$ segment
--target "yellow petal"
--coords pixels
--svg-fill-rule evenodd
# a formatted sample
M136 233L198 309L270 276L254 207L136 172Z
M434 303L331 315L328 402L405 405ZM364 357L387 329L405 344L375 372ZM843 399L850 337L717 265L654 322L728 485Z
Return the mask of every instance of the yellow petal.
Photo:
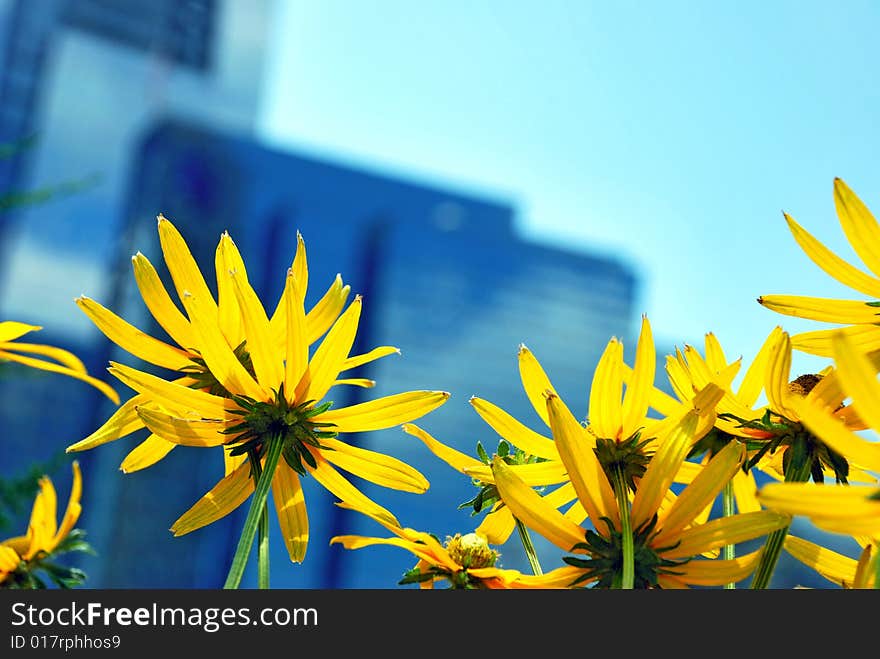
M584 573L583 569L565 565L540 575L519 574L515 580L508 585L509 588L518 589L547 589L568 588ZM582 585L578 583L578 588Z
M790 396L788 387L790 379L791 361L791 347L789 335L785 332L780 332L778 340L772 348L769 356L767 370L765 376L765 391L771 408L774 412L794 421L798 420L797 413L790 408L788 404L790 399L795 397Z
M518 352L518 360L520 376L524 390L533 407L541 419L549 426L549 419L547 413L544 392L549 391L556 393L547 375L533 353L524 345L520 345Z
M824 578L841 587L852 586L858 565L858 561L804 539L788 534L785 539L784 544L785 550L799 561L813 569Z
M304 308L304 289L294 276L292 271L288 271L282 298L287 322L285 346L284 345L285 362L284 379L286 399L293 404L297 388L308 366L309 350L309 344L306 335L306 318Z
M475 530L475 533L485 538L488 544L500 545L506 543L515 528L516 521L509 509L500 502L496 502L492 510L483 519Z
M310 474L326 489L345 503L361 511L367 511L383 519L385 523L400 527L399 523L394 515L378 504L369 499L330 465L319 450L312 451L317 466L313 468L309 465L305 465Z
M262 401L268 400L270 395L267 389L257 382L235 355L234 351L223 334L217 321L217 314L211 310L213 300L200 298L185 290L181 298L190 318L199 354L216 380L229 392Z
M148 362L170 370L180 370L192 365L189 354L177 348L156 339L133 326L92 299L82 296L76 299L76 303L93 322L112 342L133 355Z
M87 374L87 370L84 364L77 356L70 352L61 348L40 344L35 344L19 342L13 342L0 346L4 350L44 356L59 362L62 366L82 374Z
M758 302L764 306L776 312L791 316L821 321L844 324L870 324L880 322L880 309L875 306L870 306L866 301L835 299L788 295L766 295L758 298Z
M73 474L71 489L65 513L59 526L52 543L53 548L57 546L73 529L80 516L82 509L80 502L82 494L82 479L81 470L78 461L74 460L71 465Z
M588 416L590 425L597 437L609 439L618 439L621 429L621 399L623 386L622 369L621 365L623 361L623 346L616 338L612 338L608 343L599 361L594 373L591 385Z
M797 222L785 212L784 216L790 230L797 242L810 259L829 275L846 286L874 298L880 298L880 281L864 272L837 256L797 223Z
M96 388L118 405L120 401L118 393L106 383L91 376L82 373L59 365L54 363L23 356L11 352L0 350L0 360L4 359L22 364L32 368L61 374L87 383Z
M324 295L306 315L307 340L310 345L323 336L339 316L343 309L350 293L350 286L343 286L342 277L338 274ZM287 318L282 298L278 304L270 320L270 323L277 346L284 346Z
M863 437L847 429L842 420L830 413L821 406L811 405L808 401L793 399L792 404L801 422L830 448L846 458L851 464L873 471L880 471L880 444L869 442Z
M696 556L727 544L735 544L758 538L790 524L790 516L772 511L763 510L758 512L738 514L733 516L715 519L704 524L687 529L678 536L678 545L663 552L663 558L683 558ZM655 540L651 546L659 547Z
M201 299L206 307L211 311L210 318L211 322L216 322L218 315L217 306L205 281L182 236L169 220L160 214L157 219L160 243L166 264L175 286L178 296L182 301L185 291L197 298Z
M51 479L45 476L39 479L39 489L33 505L28 527L28 537L30 541L30 549L22 556L28 561L41 551L49 552L53 549L52 542L57 530L57 494Z
M709 461L696 478L681 492L672 505L661 518L660 530L654 542L656 546L663 546L672 542L679 532L694 521L698 515L711 505L723 487L738 471L746 456L745 446L739 442L732 440Z
M318 401L323 399L333 382L338 376L354 342L362 306L359 294L346 311L339 318L321 342L311 359L308 370L297 390L297 401L313 400Z
M394 354L400 354L399 348L391 346L381 346L361 355L357 355L347 358L343 364L342 371L348 370L364 364L369 363L383 357Z
M154 434L150 434L147 438L127 454L120 466L122 473L132 473L149 467L163 459L176 445Z
M301 563L305 558L309 536L309 530L307 510L303 490L298 475L282 459L278 464L273 476L272 489L275 507L282 535L289 554L290 560L295 563Z
M6 342L13 341L30 332L42 330L42 326L31 325L15 321L2 321L0 324L0 342Z
M245 338L240 309L232 278L234 276L240 281L247 283L248 279L246 267L240 252L229 234L224 231L219 242L215 256L215 266L218 288L218 320L222 331L231 345L237 345Z
M341 279L338 275L325 295L308 313L306 318L309 343L313 343L323 336L338 318L342 312L348 299L351 289L350 285L343 285Z
M850 244L866 266L876 274L880 275L880 249L876 246L880 245L880 226L866 206L841 179L835 177L834 186L834 201L840 223Z
M237 410L238 406L232 400L187 387L177 383L168 381L148 373L111 361L110 372L128 386L140 393L148 394L153 399L172 410L186 409L194 411L204 418L209 419L224 419L228 417L228 412Z
M676 578L690 585L697 586L718 586L729 583L738 583L753 573L759 562L763 550L759 550L731 559L697 559L689 561L683 565L672 568Z
M774 347L780 339L782 328L776 325L767 337L744 375L737 393L737 397L745 406L750 407L754 406L764 386L766 369L769 359Z
M584 530L569 520L553 507L545 502L536 491L521 481L500 458L494 458L493 465L495 480L500 496L515 517L549 541L567 552L572 551L575 545L584 542Z
M548 393L546 402L549 419L560 457L568 472L569 478L590 519L597 520L608 516L615 525L619 523L619 513L613 490L595 453L595 441L589 432L580 425L559 397Z
M143 423L137 413L136 407L149 401L146 395L138 394L128 400L113 413L101 427L85 438L67 447L66 452L73 452L87 450L125 436L144 427Z
M444 404L449 399L449 393L441 391L413 391L380 398L350 406L328 411L315 416L311 420L315 422L335 424L334 430L339 433L360 432L383 429L414 420L421 417Z
M215 486L178 519L174 523L170 529L175 536L180 536L205 526L224 517L239 507L254 492L254 486L250 476L250 463L243 463L240 467L219 481Z
M762 504L771 509L785 512L794 515L801 515L809 517L837 517L841 518L872 517L880 518L880 486L840 486L818 485L814 483L767 483L758 492L757 497Z
M434 556L426 551L423 545L407 540L400 538L383 538L348 535L343 535L332 537L329 544L340 544L347 549L354 550L376 545L395 546L409 551L421 559L426 563L425 567L436 565L436 560Z
M761 509L761 505L756 496L758 489L754 476L753 470L749 470L748 474L738 470L733 477L732 481L734 498L736 502L737 511L740 513L757 511Z
M866 353L880 350L880 327L873 325L858 325L846 327L813 331L796 334L791 339L793 348L806 353L830 358L833 354L831 340L834 335L840 332L844 333L849 339L861 352Z
M843 334L837 334L832 339L832 347L835 361L837 377L844 390L851 398L859 411L859 415L871 428L880 429L880 383L877 379L877 370L868 358ZM826 397L825 401L832 406L839 401ZM819 384L823 383L830 376L826 376Z
M639 529L654 516L673 481L680 467L694 443L698 420L696 414L690 412L678 423L658 438L659 447L652 457L644 474L640 480L638 488L633 498L631 510L632 525L634 529Z
M469 401L482 419L504 439L527 454L550 460L558 460L559 456L554 441L534 431L521 423L502 409L487 401L473 396Z
M706 361L710 369L715 372L719 372L725 369L728 364L722 347L716 336L710 332L705 335L705 343Z
M257 380L265 389L275 391L279 389L284 377L282 353L276 352L272 341L268 318L259 299L248 282L237 274L232 274L232 278L234 289L239 306L247 340L247 349L251 357Z
M640 335L638 340L632 378L628 383L622 405L622 436L628 437L635 433L643 424L647 413L650 401L650 392L654 385L656 362L656 353L650 325L647 316L643 315Z
M384 454L350 445L334 439L321 439L321 446L331 450L322 452L326 460L332 464L361 478L381 486L397 490L422 494L428 490L429 484L426 478L414 468L395 458Z
M509 465L510 470L525 483L533 487L537 487L568 482L568 475L564 464L560 460L514 465ZM477 467L465 469L465 473L485 483L493 482L492 470L490 466L482 464Z
M0 544L0 584L7 574L17 569L21 560L18 553L11 547Z
M298 230L296 235L297 241L297 245L293 261L291 267L294 276L300 284L302 293L304 297L308 287L309 274L307 262L307 256L304 239Z
M333 386L344 385L361 387L362 388L373 388L376 384L375 380L372 380L364 378L348 378L344 379L338 379L334 381Z
M205 447L221 446L232 438L222 432L227 426L224 422L216 420L188 419L183 419L145 406L137 407L137 412L144 424L150 431L169 442L186 446Z
M144 302L156 321L181 348L188 351L194 347L195 343L189 322L170 297L156 270L149 260L139 252L132 259L135 280Z
M464 473L466 469L483 466L483 463L474 458L445 445L436 439L426 431L415 424L406 423L401 426L405 432L416 437L422 441L433 454L458 471Z

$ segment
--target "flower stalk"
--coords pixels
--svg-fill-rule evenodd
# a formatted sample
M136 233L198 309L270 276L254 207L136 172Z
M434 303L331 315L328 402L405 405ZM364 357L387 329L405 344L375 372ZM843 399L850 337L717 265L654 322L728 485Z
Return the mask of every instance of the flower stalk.
M525 526L518 518L514 518L521 542L523 546L529 563L534 575L539 576L543 574L537 555L528 530Z
M756 569L749 589L767 589L774 573L787 535L790 527L790 523L772 532L767 536L758 567ZM805 440L799 440L789 449L795 454L784 469L785 482L800 483L806 482L810 479L813 460L813 452Z
M732 481L728 481L724 486L722 490L722 517L731 517L734 513L734 498ZM722 555L724 560L733 560L735 557L735 546L732 544L725 544L722 549ZM735 583L731 582L724 585L724 589L735 589Z
M621 524L622 564L619 589L633 589L635 581L635 570L634 543L630 517L630 505L628 493L627 479L622 466L615 464L611 474L612 487L618 502Z
M266 504L271 482L283 448L283 443L278 437L268 442L265 458L265 463L261 472L253 471L252 476L255 481L255 489L244 525L225 584L223 589L238 589L247 563L261 519L266 513ZM268 574L264 577L268 582Z

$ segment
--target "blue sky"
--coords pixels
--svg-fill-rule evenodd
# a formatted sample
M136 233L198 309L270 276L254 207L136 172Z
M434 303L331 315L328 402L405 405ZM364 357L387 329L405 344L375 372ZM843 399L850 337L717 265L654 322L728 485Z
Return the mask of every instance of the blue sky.
M714 331L729 355L750 359L776 323L793 332L824 326L775 314L755 302L760 294L785 293L847 298L859 297L817 269L795 244L782 219L783 209L844 258L855 259L835 217L831 184L838 175L880 216L880 72L880 3L872 2L562 2L423 2L324 0L318 3L278 1L260 130L270 142L417 180L499 198L517 206L519 230L530 239L571 249L614 253L633 266L644 281L637 307L649 316L659 344L701 343L704 332ZM817 361L800 357L805 369Z

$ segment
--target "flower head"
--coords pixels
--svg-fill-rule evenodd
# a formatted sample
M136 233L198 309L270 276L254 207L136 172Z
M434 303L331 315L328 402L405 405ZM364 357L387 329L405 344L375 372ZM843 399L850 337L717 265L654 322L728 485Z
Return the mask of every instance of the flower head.
M579 424L557 397L548 391L546 398L548 413L561 456L581 503L594 523L592 529L575 524L550 505L499 459L492 464L500 496L518 519L564 551L575 554L563 559L580 573L574 582L599 587L619 587L624 577L625 557L628 552L633 565L632 588L682 588L691 585L708 586L740 581L756 567L761 550L735 559L708 559L703 556L725 545L751 540L788 524L788 515L767 511L743 513L702 523L696 518L708 507L745 458L745 447L733 442L717 453L669 505L669 487L702 425L698 412L692 409L669 418L657 440L658 447L639 482L630 504L622 507L615 498L616 488L601 466L593 447L583 439ZM709 388L710 403L717 403L718 395Z
M182 311L169 294L156 269L146 256L139 252L132 259L134 277L145 306L172 342L151 336L126 321L91 298L82 296L76 300L78 306L111 341L138 359L176 374L175 383L216 394L222 392L222 386L207 365L203 351L213 347L203 345L202 330ZM239 277L247 278L242 258L228 233L221 234L215 254L216 286L218 294L215 300L183 237L170 220L159 214L157 225L161 249L179 301L188 314L186 298L197 298L204 319L208 317L216 329L211 338L230 347L240 367L252 374L253 365L230 272L237 272ZM68 452L84 451L127 436L145 427L136 409L149 406L148 396L139 394L130 398L95 432L68 447ZM309 346L324 335L343 309L351 290L338 275L325 294L306 315L302 330ZM151 466L168 455L175 445L153 432L123 459L121 470L131 472ZM269 319L270 341L276 350L282 350L286 339L286 308L280 299ZM305 293L308 283L308 269L305 246L302 236L298 234L296 254L290 266ZM353 356L343 365L342 371L399 351L386 345L365 355ZM371 387L371 380L347 379L341 383Z
M368 511L361 510L392 533L393 537L387 538L348 535L331 538L331 544L338 543L348 549L356 549L376 545L393 545L409 551L418 559L416 565L405 573L398 585L417 584L422 588L433 588L436 583L446 582L451 589L514 589L537 588L566 588L577 575L573 569L566 566L540 576L527 575L513 569L504 569L497 565L500 558L499 552L491 547L483 535L473 532L449 536L444 543L432 534L402 527ZM343 503L341 507L352 508Z
M677 402L654 387L656 355L651 327L647 317L643 316L634 365L631 369L623 359L623 343L617 338L610 339L595 369L589 395L588 423L578 425L572 431L594 446L601 468L609 472L618 467L622 468L629 488L633 491L645 470L657 445L657 434L662 429L663 418L649 418L649 411L659 392L667 399L662 411L672 414L695 405L695 395L683 402ZM545 400L546 391L558 396L547 374L536 357L524 344L518 350L519 372L525 394L538 417L550 433L538 433L486 399L471 397L470 403L478 414L502 439L496 454L521 479L544 494L544 501L556 508L568 507L565 514L574 524L581 524L589 515L581 503L562 458L560 444L552 430ZM491 510L476 530L493 543L504 544L515 527L515 520L498 494L490 457L478 442L479 460L444 445L418 426L407 424L403 430L421 439L432 452L457 470L470 476L480 492L469 503L476 513L485 508ZM711 427L712 406L704 406L700 416L702 433ZM686 480L689 472L680 476Z
M39 575L43 571L60 587L69 587L81 584L86 577L80 570L59 565L53 560L58 556L69 551L90 551L90 547L83 541L84 532L74 528L81 513L82 476L78 463L73 461L73 481L66 509L60 523L57 519L57 493L49 476L43 476L38 483L38 492L35 498L26 535L12 538L0 542L0 588L46 588Z
M327 394L350 364L368 361L376 355L350 357L363 303L359 295L333 323L311 356L308 349L312 339L304 305L304 276L289 268L278 313L284 320L278 331L248 281L246 270L230 238L224 234L220 247L222 289L234 296L234 313L225 319L193 267L186 268L177 284L191 332L191 349L205 365L201 386L209 373L217 387L194 386L192 377L173 382L113 361L109 372L137 392L133 409L142 424L162 441L172 445L215 448L222 447L228 463L225 477L171 526L177 536L196 530L232 512L256 491L265 497L266 490L255 490L257 483L270 483L278 518L291 560L300 563L305 556L309 530L301 477L311 476L338 498L394 521L393 515L361 493L336 467L379 485L421 494L429 484L419 472L397 459L347 443L339 437L349 434L381 429L416 419L445 403L450 394L440 391L410 391L334 410ZM230 342L230 327L240 327L241 334ZM249 357L244 362L239 344Z

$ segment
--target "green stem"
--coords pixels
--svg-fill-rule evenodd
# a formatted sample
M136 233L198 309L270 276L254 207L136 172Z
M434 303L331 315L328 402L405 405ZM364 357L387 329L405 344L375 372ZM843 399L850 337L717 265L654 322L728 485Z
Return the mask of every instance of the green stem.
M734 513L734 499L732 482L728 481L724 486L722 492L722 513L723 517L731 517ZM735 546L732 544L723 545L722 551L722 555L725 560L733 560L735 557ZM724 589L735 589L735 583L730 583L724 584Z
M269 589L269 534L268 505L264 502L258 525L258 589ZM262 467L258 456L256 450L250 450L248 454L256 483L262 476Z
M276 440L269 440L263 471L259 476L255 473L255 489L250 506L225 584L223 589L237 589L241 581L251 548L252 549L260 518L263 514L273 475L281 453L283 442Z
M620 585L620 589L634 589L634 542L630 518L630 508L627 483L622 469L616 466L612 471L612 485L618 504L621 522L622 546L622 571Z
M753 579L750 585L750 589L767 589L774 572L790 527L789 525L772 532L768 536L763 549L759 564L755 571ZM785 482L807 482L811 474L812 452L807 450L807 455L802 459L797 461L793 459L785 471Z
M541 576L543 572L539 563L537 555L528 530L522 522L517 518L515 518L516 526L523 546L531 568L533 572L536 576Z

